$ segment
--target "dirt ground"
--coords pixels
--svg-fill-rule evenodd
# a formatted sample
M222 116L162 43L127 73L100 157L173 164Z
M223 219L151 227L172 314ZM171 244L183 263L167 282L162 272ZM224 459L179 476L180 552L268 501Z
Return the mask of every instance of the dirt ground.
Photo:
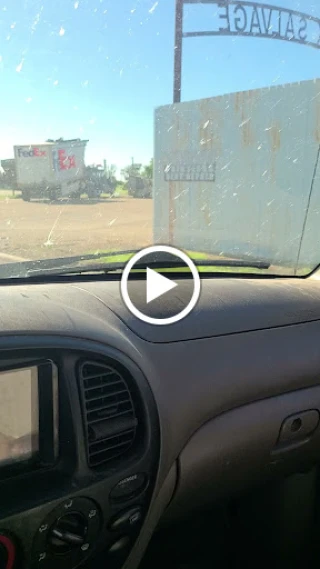
M0 264L24 260L42 259L92 253L100 251L116 251L130 249L139 249L153 244L153 199L136 199L128 197L123 197L93 201L86 200L60 203L38 202L25 202L21 199L12 199L12 192L8 192L7 198L1 191L0 200ZM293 272L286 267L281 267L272 265L269 270L274 273L282 275L287 275ZM210 258L214 259L218 256L211 254Z
M153 203L152 199L115 198L92 202L85 201L65 203L25 202L20 199L5 199L0 202L0 252L1 262L5 262L5 257L10 255L30 259L75 255L107 250L138 249L152 244L152 231Z

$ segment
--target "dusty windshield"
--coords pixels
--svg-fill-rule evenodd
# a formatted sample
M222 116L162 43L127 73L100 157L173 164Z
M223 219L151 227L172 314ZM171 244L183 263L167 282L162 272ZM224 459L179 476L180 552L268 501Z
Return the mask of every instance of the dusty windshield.
M153 244L173 245L217 272L220 260L244 260L238 271L250 271L250 261L263 263L257 270L284 275L306 275L320 263L320 159L320 5L313 1L279 0L274 4L235 1L147 0L16 0L2 4L0 11L1 46L0 51L1 100L0 177L0 278L19 275L18 264L40 260L37 266L50 267L50 260L56 260L55 270L81 257L82 267L98 259L100 264L116 260L124 263L132 252Z

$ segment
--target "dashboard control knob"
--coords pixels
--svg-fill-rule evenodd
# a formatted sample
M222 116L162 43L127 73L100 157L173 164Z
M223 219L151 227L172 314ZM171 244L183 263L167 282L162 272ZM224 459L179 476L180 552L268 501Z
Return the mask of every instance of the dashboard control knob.
M11 538L6 535L0 533L0 569L14 569L16 555L15 546Z
M35 536L31 554L33 563L32 568L39 569L69 569L76 567L89 557L99 534L103 526L103 518L98 504L93 500L86 497L67 497L48 513L46 517L42 519Z
M84 544L87 534L88 529L86 517L78 512L71 512L60 517L53 526L50 531L48 537L48 543L51 549L56 553L66 553Z

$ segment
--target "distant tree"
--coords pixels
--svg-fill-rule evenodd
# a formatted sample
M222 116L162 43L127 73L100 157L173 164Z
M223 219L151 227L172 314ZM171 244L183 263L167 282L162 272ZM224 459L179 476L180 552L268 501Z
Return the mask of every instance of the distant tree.
M121 170L121 175L124 179L126 182L129 178L129 176L133 176L133 175L137 176L141 175L141 171L142 165L140 164L130 164Z
M145 165L142 170L142 176L146 178L151 179L153 178L153 159L152 157L149 163L150 164Z
M107 166L106 173L107 177L111 179L116 179L117 168L115 164L111 164Z

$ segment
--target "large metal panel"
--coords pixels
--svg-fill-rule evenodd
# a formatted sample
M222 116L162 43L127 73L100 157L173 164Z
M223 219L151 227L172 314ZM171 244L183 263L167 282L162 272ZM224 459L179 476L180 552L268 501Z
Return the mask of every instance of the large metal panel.
M296 266L300 250L299 268L308 268L320 262L320 227L319 220L320 202L319 155L320 133L320 79L250 91L228 94L223 96L160 107L155 112L154 209L154 237L156 243L167 243L183 248L230 256L250 255L279 265ZM306 224L304 215L310 210ZM303 244L299 241L304 230ZM313 191L310 201L310 191L313 186Z

